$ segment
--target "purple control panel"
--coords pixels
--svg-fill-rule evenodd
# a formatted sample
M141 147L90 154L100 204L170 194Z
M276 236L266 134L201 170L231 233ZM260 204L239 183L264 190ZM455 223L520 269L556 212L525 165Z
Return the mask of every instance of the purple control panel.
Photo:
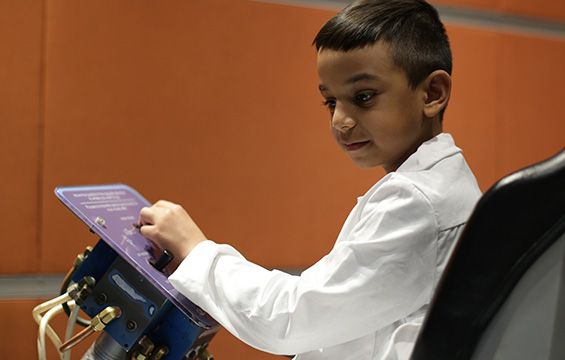
M138 222L140 209L152 205L134 189L124 184L79 186L67 187L57 187L54 194L95 233L115 251L150 281L161 291L182 311L196 323L206 328L217 324L209 315L204 313L185 297L175 290L165 274L155 269L149 262L154 260L151 244L139 232L135 226Z

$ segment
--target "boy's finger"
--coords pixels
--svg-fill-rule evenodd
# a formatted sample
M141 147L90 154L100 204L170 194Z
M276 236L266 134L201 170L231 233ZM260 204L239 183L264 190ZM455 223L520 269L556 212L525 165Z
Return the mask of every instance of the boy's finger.
M140 226L139 230L142 236L144 237L151 242L155 244L159 244L156 241L156 233L157 231L154 225L145 224L141 226Z
M154 213L151 207L145 207L140 210L139 221L140 222L138 222L140 226L147 225L153 225L154 223Z

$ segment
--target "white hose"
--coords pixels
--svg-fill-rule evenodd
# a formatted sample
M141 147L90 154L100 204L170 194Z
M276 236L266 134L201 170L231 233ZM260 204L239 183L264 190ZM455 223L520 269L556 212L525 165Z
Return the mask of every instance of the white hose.
M49 310L41 319L39 327L37 343L39 360L46 360L45 334L49 327L50 329L49 322L55 315L59 313L63 310L62 306L57 306L56 306ZM59 346L61 346L61 343L58 337L55 335L57 341L53 341L58 351Z
M67 292L51 300L45 302L36 306L33 310L32 313L34 318L38 324L40 323L41 319L41 318L40 314L56 306L68 301L72 300L72 299Z
M32 314L34 319L39 326L42 320L41 312L42 313L53 308L58 307L62 310L62 306L57 306L68 301L72 300L68 293L63 294L58 297L43 303L37 306L33 309ZM59 338L51 326L47 325L46 329L46 333L57 348L62 344Z
M64 340L65 342L70 339L73 335L80 308L80 306L75 305L74 301L72 301L68 303L69 306L73 306L73 308L69 316L66 332ZM63 352L62 357L63 360L70 360L71 358L71 351L70 349L67 351Z

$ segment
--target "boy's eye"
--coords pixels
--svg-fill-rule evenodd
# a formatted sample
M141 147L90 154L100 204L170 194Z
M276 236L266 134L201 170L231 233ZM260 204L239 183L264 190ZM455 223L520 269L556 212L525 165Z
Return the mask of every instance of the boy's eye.
M331 110L334 109L336 105L336 101L334 100L327 100L323 102L322 101L322 105L326 107Z
M364 103L372 99L375 95L374 93L364 93L356 95L356 100L361 103Z

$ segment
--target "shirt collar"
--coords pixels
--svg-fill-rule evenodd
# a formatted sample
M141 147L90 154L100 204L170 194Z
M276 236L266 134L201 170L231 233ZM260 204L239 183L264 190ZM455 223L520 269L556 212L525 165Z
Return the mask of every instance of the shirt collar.
M397 169L397 172L404 172L425 170L430 168L443 159L462 152L462 150L455 146L454 140L450 134L446 133L440 133L440 134L420 145L416 152L409 156L407 160Z

